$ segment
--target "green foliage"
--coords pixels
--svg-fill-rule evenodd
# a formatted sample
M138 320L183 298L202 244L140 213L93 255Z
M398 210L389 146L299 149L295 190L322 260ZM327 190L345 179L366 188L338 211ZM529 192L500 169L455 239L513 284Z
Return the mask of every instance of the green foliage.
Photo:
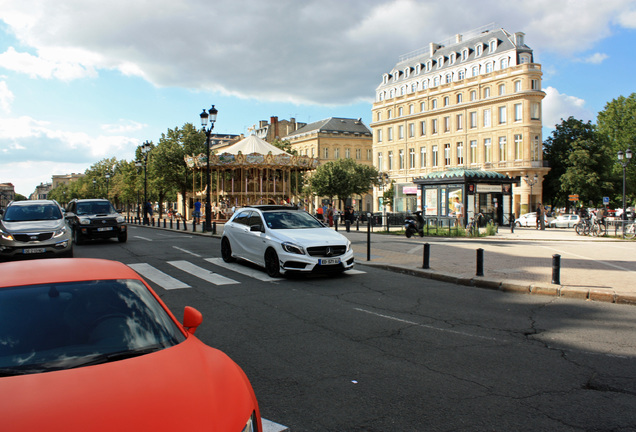
M288 153L293 155L297 155L298 154L297 150L292 149L291 141L285 140L276 139L271 142L271 144L280 149Z
M367 193L377 181L378 170L371 166L359 164L352 159L348 158L334 160L319 166L309 179L311 190L315 195L327 197L331 199L336 196L342 202L354 195L362 195Z

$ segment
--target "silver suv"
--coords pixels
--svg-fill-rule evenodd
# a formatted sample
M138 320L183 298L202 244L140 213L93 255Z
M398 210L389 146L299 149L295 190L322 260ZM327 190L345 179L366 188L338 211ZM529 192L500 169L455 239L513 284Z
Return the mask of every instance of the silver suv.
M71 230L58 203L52 200L26 200L11 202L4 211L0 220L0 258L58 256L73 257L72 234Z

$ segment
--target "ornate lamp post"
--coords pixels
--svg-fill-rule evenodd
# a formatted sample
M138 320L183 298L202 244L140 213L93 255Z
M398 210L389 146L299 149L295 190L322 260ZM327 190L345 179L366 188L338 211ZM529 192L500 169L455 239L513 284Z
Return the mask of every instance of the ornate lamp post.
M149 225L148 210L146 207L148 201L147 194L147 168L148 154L152 147L152 145L149 141L145 141L141 146L140 149L143 156L143 162L138 160L135 164L138 167L144 166L144 199L143 206L144 212L143 225Z
M107 188L106 199L110 198L109 197L109 185L110 173L106 173L105 176Z
M538 181L538 174L537 176L536 172L531 180L528 175L527 173L524 177L525 182L527 183L530 188L530 190L529 207L528 212L532 211L533 187Z
M202 231L212 232L211 219L211 193L210 170L210 137L215 124L218 112L213 105L208 111L208 112L204 109L200 115L202 128L206 135L206 192L205 215L205 224ZM208 121L210 125L208 128Z
M627 219L626 210L626 168L631 160L632 156L632 152L629 148L625 152L619 151L617 155L618 161L621 165L623 170L623 183L622 198L623 210L621 219L624 221Z
M387 216L386 205L384 201L384 196L385 186L389 181L389 177L388 173L383 172L379 172L381 173L378 173L378 181L380 185L382 193L383 221L383 225L386 225L388 232L388 223Z

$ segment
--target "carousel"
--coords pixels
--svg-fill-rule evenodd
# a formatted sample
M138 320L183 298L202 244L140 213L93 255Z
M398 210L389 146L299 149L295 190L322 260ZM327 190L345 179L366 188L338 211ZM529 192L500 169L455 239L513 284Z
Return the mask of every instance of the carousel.
M232 145L222 149L222 153L210 155L210 177L212 186L211 197L216 201L210 204L216 219L225 219L231 215L230 209L248 205L289 203L298 205L302 200L299 193L302 188L302 173L316 169L319 160L306 156L292 155L255 136L252 135ZM191 169L205 172L207 165L206 154L202 154L195 156L185 156L186 165ZM203 201L207 191L203 190L194 194Z

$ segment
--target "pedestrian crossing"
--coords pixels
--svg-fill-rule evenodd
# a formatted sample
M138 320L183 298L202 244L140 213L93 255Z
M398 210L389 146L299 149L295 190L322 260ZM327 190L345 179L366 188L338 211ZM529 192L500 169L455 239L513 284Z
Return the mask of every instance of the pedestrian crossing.
M261 269L253 267L237 262L227 263L220 258L203 258L203 261L212 265L211 269L187 260L183 260L167 261L168 266L164 267L160 269L148 263L133 263L127 265L143 277L166 290L185 289L193 287L179 279L186 273L215 286L220 286L240 284L240 281L220 274L215 271L221 269L227 270L242 276L236 276L240 279L244 276L264 282L273 283L285 280L284 278L273 278L268 275ZM347 275L357 275L367 273L356 269L352 269L346 272Z

